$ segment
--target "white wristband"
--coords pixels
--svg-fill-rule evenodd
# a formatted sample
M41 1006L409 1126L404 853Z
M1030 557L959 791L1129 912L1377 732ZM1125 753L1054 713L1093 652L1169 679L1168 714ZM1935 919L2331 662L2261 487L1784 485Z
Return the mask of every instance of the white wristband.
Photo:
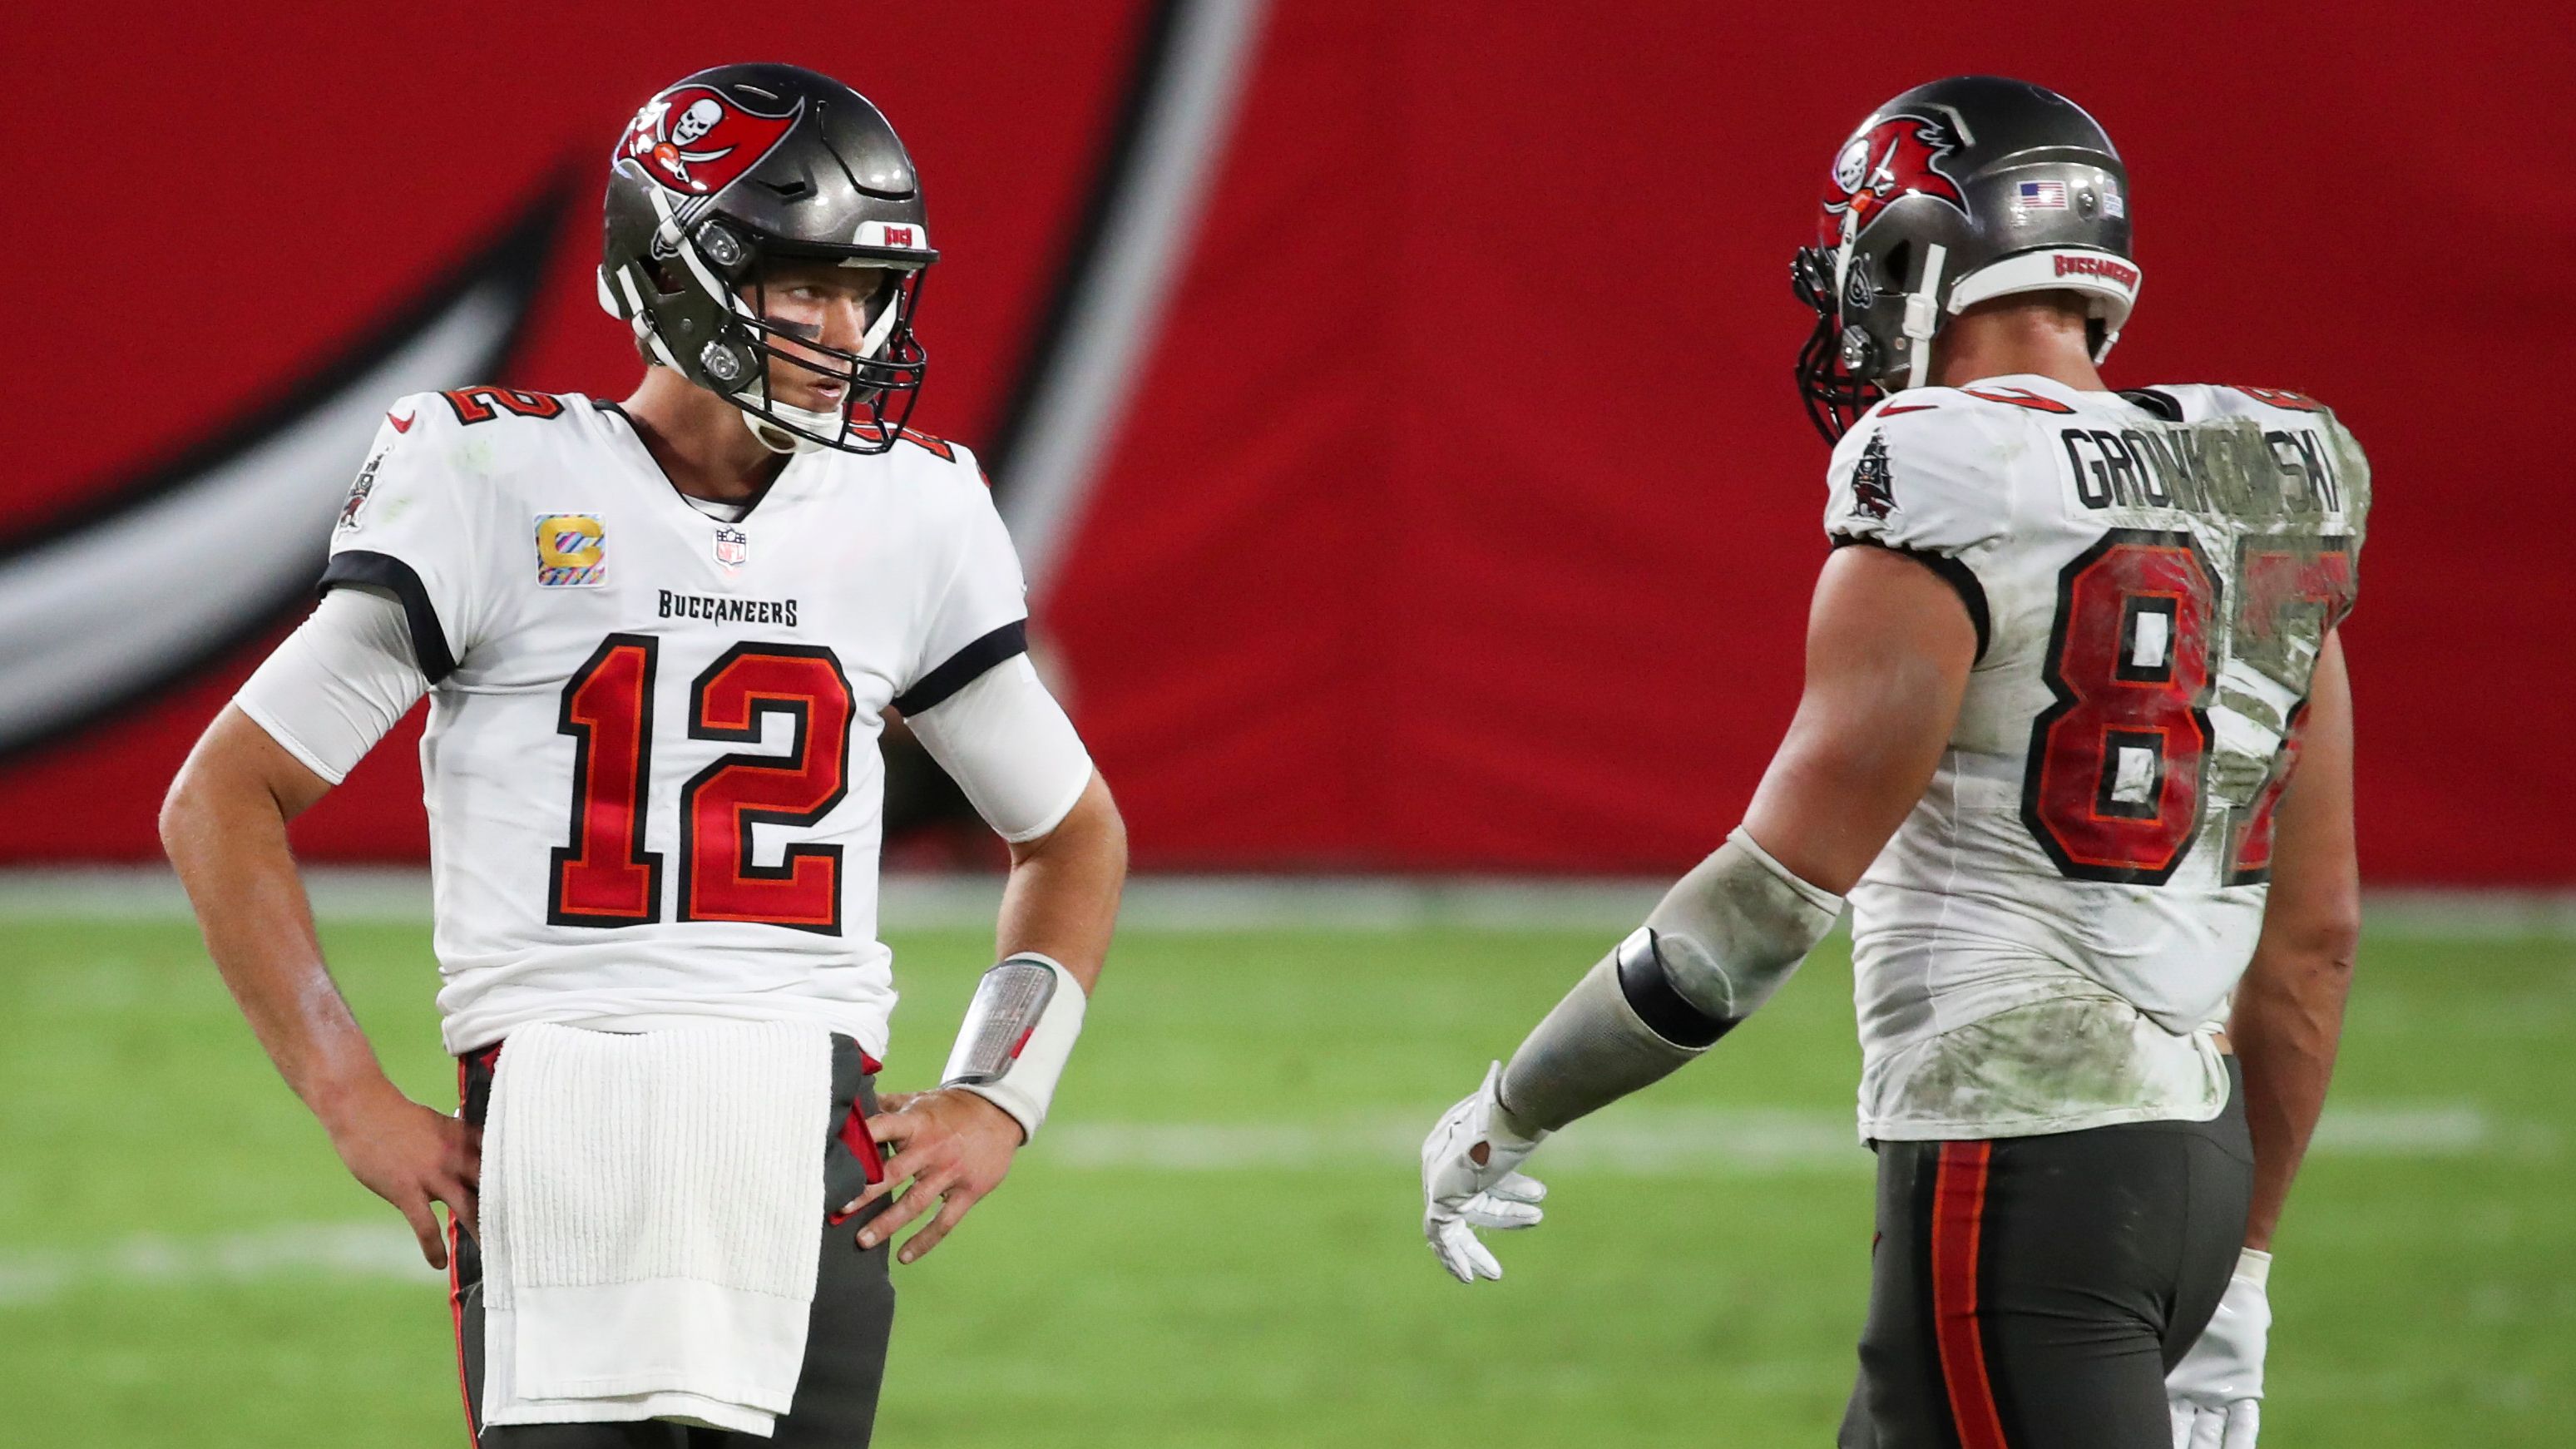
M942 1085L971 1091L988 1099L1019 1122L1025 1139L1032 1139L1044 1119L1082 1024L1088 1000L1079 982L1061 963L1038 953L1022 951L993 966L981 979L943 1073Z

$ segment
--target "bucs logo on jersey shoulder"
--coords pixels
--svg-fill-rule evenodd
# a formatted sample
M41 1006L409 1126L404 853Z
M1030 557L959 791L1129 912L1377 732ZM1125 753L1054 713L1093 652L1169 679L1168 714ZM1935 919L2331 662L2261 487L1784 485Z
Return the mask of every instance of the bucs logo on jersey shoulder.
M784 114L760 114L709 86L692 84L675 87L655 97L638 112L618 146L618 159L633 158L663 188L689 197L713 197L753 167L791 130L801 116L802 102Z
M538 514L535 526L538 584L543 587L600 587L607 583L604 522L599 515L583 513Z
M1853 513L1874 520L1886 520L1896 507L1887 449L1883 435L1873 435L1855 466L1850 482Z
M1885 117L1849 140L1833 166L1819 227L1819 243L1830 249L1861 235L1887 205L1907 195L1930 196L1966 214L1966 197L1944 166L1947 158L1960 148L1959 131L1953 122L1936 116L1902 113Z
M350 487L338 516L336 527L340 532L359 528L362 513L370 499L378 471L389 448L372 454Z

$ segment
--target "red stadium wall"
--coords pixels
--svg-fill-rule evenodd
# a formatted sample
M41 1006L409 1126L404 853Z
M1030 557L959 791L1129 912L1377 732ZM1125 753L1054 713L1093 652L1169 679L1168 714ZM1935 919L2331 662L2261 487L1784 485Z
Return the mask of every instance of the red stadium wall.
M2359 698L2365 867L2376 881L2576 884L2557 814L2576 782L2559 738L2576 699L2563 661L2576 587L2548 514L2571 481L2562 440L2517 421L2576 312L2576 192L2547 175L2572 45L2540 9L2448 7L2240 29L2132 10L1874 12L1868 36L1800 17L1717 22L1704 4L1493 10L1282 0L1266 16L1200 224L1039 615L1085 731L1128 812L1140 863L1160 867L1663 871L1696 857L1734 820L1794 700L1804 596L1819 559L1822 451L1793 400L1786 365L1805 329L1784 275L1837 141L1883 95L1943 72L2000 70L2059 86L2104 120L2129 161L2146 287L2113 381L2217 380L2294 387L2331 402L2372 450L2379 493L2349 645ZM591 166L641 97L701 63L776 55L837 73L880 101L916 151L943 253L922 322L937 365L917 423L979 445L1003 426L1085 212L1154 12L1150 4L878 7L707 42L700 12L572 0L554 7L390 13L333 32L267 3L137 29L110 47L69 13L9 20L11 91L55 139L21 153L12 291L22 343L7 350L0 544L77 522L124 479L258 404L489 234L568 160ZM124 712L0 761L0 860L148 856L154 802L190 738L261 654L263 640ZM592 185L585 174L506 383L622 395L632 352L591 301ZM424 839L406 734L298 827L312 854L408 859ZM159 607L147 579L100 577L100 608Z

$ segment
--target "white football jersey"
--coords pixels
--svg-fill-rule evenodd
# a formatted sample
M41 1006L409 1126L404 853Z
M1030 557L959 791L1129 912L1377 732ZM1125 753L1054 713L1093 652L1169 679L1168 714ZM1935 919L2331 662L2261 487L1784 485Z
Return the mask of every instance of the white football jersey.
M1842 438L1830 469L1826 531L1837 543L1883 546L1920 556L1959 589L1978 631L1979 653L1952 737L1928 791L1851 894L1863 1070L1859 1116L1864 1137L1895 1140L2024 1135L2144 1119L2209 1120L2224 1107L2228 1081L2213 1039L2260 932L2273 820L2324 632L2352 607L2370 489L2363 454L2327 411L2292 393L2200 385L2088 394L2036 376L1896 393Z
M876 939L883 708L918 713L1024 649L1025 589L1016 556L967 450L913 434L882 456L800 453L739 521L709 517L673 488L621 411L581 397L478 388L405 397L393 407L336 526L325 583L381 587L402 599L432 701L423 749L445 1046L461 1054L538 1019L634 1030L712 1017L819 1021L882 1058L894 999L889 950Z

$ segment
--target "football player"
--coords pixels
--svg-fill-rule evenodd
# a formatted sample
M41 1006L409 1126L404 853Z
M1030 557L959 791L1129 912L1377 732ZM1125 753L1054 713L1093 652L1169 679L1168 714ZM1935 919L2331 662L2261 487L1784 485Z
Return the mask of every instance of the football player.
M1550 1133L1703 1054L1778 989L1850 902L1863 1058L1858 1125L1878 1157L1877 1242L1858 1380L1838 1441L1851 1449L2144 1449L2163 1444L2251 1445L2260 1397L2271 1235L2325 1095L2358 928L2351 799L2352 706L2336 627L2351 607L2369 494L2363 455L2327 410L2290 392L2200 384L2112 392L2097 373L2139 291L2127 174L2107 135L2081 108L2035 84L1965 76L1910 89L1873 113L1833 157L1818 243L1797 253L1793 282L1818 319L1797 371L1810 410L1834 448L1802 699L1741 823L1436 1128L1424 1145L1425 1230L1443 1266L1464 1282L1501 1273L1474 1230L1534 1224L1541 1189L1517 1168Z
M476 1223L480 1132L502 1043L534 1022L638 1033L724 1022L791 1022L828 1027L834 1051L819 1268L801 1378L770 1443L847 1446L868 1440L893 1310L885 1247L903 1224L930 1215L897 1252L906 1263L929 1251L998 1183L1043 1118L1106 951L1125 866L1124 828L1079 738L1026 659L1026 586L973 455L903 426L924 376L913 324L922 275L936 261L912 159L876 107L844 84L792 65L753 64L704 70L654 96L619 138L608 177L599 300L630 328L647 370L623 403L479 386L394 402L335 527L320 605L219 714L172 785L161 827L217 964L259 1038L356 1177L405 1213L432 1265L452 1266L469 1421L480 1433L483 1305ZM461 1062L462 1114L411 1102L389 1082L325 968L285 833L426 693L431 705L424 742L444 1044ZM883 711L904 717L1011 849L998 946L939 1089L879 1104L872 1088L896 994L876 920ZM621 1423L489 1424L484 1445L675 1445L717 1442L659 1415Z

